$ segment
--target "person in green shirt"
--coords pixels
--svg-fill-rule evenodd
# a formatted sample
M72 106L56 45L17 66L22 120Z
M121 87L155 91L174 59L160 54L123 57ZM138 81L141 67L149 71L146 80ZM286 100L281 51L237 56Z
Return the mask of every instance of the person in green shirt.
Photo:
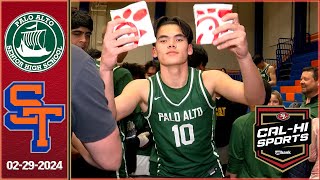
M255 106L250 106L250 112L236 119L232 126L231 134L230 138L229 147L229 161L226 175L230 175L231 178L235 177L240 178L280 178L283 174L281 172L265 163L257 159L255 156L253 141L254 135L255 113ZM271 95L271 87L265 80L264 83L266 94L264 105L267 105L270 99Z
M302 89L302 94L304 94L305 98L304 102L302 103L301 107L306 108L304 107L309 107L311 111L311 117L314 118L318 117L318 68L316 67L304 67L302 71L300 84Z
M265 62L265 61L261 55L257 54L253 57L253 60L255 64L258 68L262 78L268 82L271 86L276 86L277 80L275 68L271 65Z
M300 107L303 108L310 108L310 111L311 119L318 117L318 68L316 67L304 67L302 71L300 84L302 89L302 94L304 95L305 99L303 103L302 103ZM315 164L308 162L310 161L304 161L285 172L283 177L286 178L309 178L311 174L311 171L314 165Z

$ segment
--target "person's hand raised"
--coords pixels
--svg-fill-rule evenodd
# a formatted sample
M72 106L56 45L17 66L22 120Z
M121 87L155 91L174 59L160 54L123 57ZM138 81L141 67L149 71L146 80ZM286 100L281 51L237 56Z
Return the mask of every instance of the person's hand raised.
M217 34L225 32L229 30L234 31L226 34L213 41L213 45L217 46L217 49L222 50L220 49L225 49L227 48L234 52L238 60L240 60L247 57L248 53L248 46L245 29L244 26L239 23L238 13L228 13L222 17L222 20L225 21L233 20L233 23L227 23L223 25L216 28L213 33Z
M120 24L125 22L125 19L120 19L120 18L113 21L109 21L107 25L103 41L102 50L101 61L100 66L100 70L109 70L109 71L113 69L117 62L117 56L122 53L137 48L138 46L135 42L139 40L139 37L136 36L132 37L133 36L127 37L121 37L121 36L129 34L133 34L138 30L134 28L127 28L119 29L114 31L115 27Z

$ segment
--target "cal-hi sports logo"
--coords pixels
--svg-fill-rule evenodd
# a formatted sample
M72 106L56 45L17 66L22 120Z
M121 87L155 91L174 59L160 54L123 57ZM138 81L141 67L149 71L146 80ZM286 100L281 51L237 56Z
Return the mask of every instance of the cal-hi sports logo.
M58 63L62 56L64 51L65 43L64 37L64 33L59 23L52 17L47 14L40 12L29 12L19 16L13 20L7 29L5 35L5 51L9 59L15 66L24 71L31 72L42 72L47 70L51 68Z
M50 123L61 123L65 118L65 106L60 104L46 104L43 99L45 96L45 82L12 82L4 91L4 106L8 112L4 115L4 119L3 123L6 128L11 131L32 131L32 139L30 144L30 148L32 153L44 153L48 152L51 148L51 138L49 134L49 127Z
M282 172L286 171L291 168L307 159L309 156L309 145L311 141L311 121L309 117L309 109L305 109L301 108L297 109L286 109L282 107L256 107L256 123L254 127L255 132L254 141L254 145L256 157L262 161L272 166Z

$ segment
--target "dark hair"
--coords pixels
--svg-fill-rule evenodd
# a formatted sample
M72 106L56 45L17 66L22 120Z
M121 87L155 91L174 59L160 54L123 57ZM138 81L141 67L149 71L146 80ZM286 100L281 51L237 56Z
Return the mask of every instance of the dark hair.
M96 49L90 49L86 52L94 59L97 59L101 57L101 51Z
M88 12L80 10L72 10L71 17L71 29L75 29L80 27L84 27L90 29L88 30L93 31L93 21L91 17L88 13Z
M192 44L193 50L193 54L188 56L188 66L195 68L199 67L201 64L205 67L208 62L208 56L206 50L200 45Z
M271 96L272 90L271 86L267 81L263 80L265 92L266 93L265 96L265 100L263 105L267 105L269 103Z
M302 72L308 71L309 72L313 72L313 77L315 81L318 81L318 67L314 67L310 66L311 67L307 67L303 68Z
M263 61L264 61L263 57L261 56L263 55L257 54L252 57L254 58L252 58L255 64L256 65L257 65Z
M191 43L193 39L193 33L191 28L188 23L187 23L178 17L172 17L162 16L154 22L154 28L155 36L157 36L157 33L160 27L164 25L173 24L174 24L178 25L181 29L182 32L186 37L188 41L188 44L192 44ZM154 43L153 45L155 45Z
M159 62L152 60L151 60L146 63L144 69L146 73L150 67L155 67L157 72L160 70Z
M122 64L121 67L126 69L129 70L134 79L144 79L145 77L145 75L143 74L145 74L143 66L140 65L136 63L128 63L126 62Z

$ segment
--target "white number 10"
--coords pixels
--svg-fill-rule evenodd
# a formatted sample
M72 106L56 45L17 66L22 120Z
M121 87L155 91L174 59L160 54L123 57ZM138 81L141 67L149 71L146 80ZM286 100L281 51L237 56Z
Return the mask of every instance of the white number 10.
M189 145L193 143L194 141L194 137L193 126L190 124L185 124L179 127L177 126L179 125L175 125L172 127L172 131L174 132L176 147L180 147L182 142L183 145ZM186 140L185 128L186 129L189 131L189 140Z

